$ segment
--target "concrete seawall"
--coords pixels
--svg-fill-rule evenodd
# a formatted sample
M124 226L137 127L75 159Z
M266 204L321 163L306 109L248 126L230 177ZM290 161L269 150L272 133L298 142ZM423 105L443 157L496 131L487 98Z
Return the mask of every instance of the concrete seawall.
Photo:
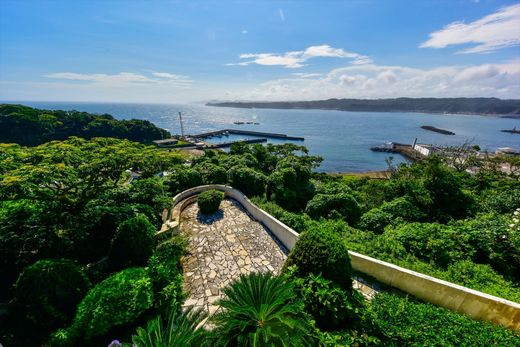
M475 319L489 321L513 329L520 331L520 304L461 286L410 270L373 258L354 252L348 251L352 261L352 265L355 270L366 274L389 286L397 288L427 302L467 315ZM189 189L180 193L174 197L174 208L163 215L164 224L159 234L178 227L179 219L183 208L196 200L196 195L205 190L214 189L224 192L226 196L234 199L241 203L251 216L271 230L276 237L281 241L289 251L293 248L298 238L298 233L255 205L241 192L229 186L221 185L206 185Z

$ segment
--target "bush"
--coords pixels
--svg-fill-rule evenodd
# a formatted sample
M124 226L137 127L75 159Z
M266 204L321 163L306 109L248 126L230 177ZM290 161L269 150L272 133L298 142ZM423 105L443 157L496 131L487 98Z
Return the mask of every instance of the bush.
M235 188L239 190L248 196L264 195L265 190L266 178L263 174L252 169L247 167L237 167L230 170L228 174L229 179L229 183Z
M153 252L154 246L154 241L155 227L150 223L146 217L141 214L120 224L112 243L109 255L109 263L113 269L121 269L132 266L144 266Z
M382 234L384 232L384 228L388 225L393 221L393 217L390 213L382 211L380 208L374 208L362 215L358 224L358 227L363 230L368 230L378 234Z
M413 203L412 203L408 197L400 197L388 202L383 203L380 207L381 211L390 214L394 218L401 218L406 221L420 221L426 217L424 213Z
M208 190L199 194L198 197L197 202L200 212L205 215L215 213L219 208L222 201L224 197L224 193L216 190Z
M375 327L376 333L380 335L384 345L415 346L518 346L519 336L517 332L464 316L430 304L420 303L411 299L403 298L393 294L380 293L375 296L371 303L371 320Z
M352 225L358 222L361 212L360 206L354 197L347 193L342 193L338 194L317 194L308 202L305 211L309 216L316 219L322 217L330 218L338 214L347 222Z
M289 255L284 265L284 271L287 271L290 266L295 265L297 267L295 275L299 277L305 277L310 274L316 275L320 274L325 278L332 281L345 290L351 291L352 285L352 281L351 277L352 271L351 262L347 249L342 241L340 236L324 227L318 225L314 228L306 231L300 234L299 238Z
M413 254L419 258L431 261L441 267L445 267L449 264L456 261L464 259L471 259L475 251L469 241L469 235L454 227L435 223L410 223L388 230L385 235L396 240L403 245L407 252Z
M378 208L374 208L364 214L361 218L358 225L361 229L373 231L378 234L383 233L385 227L390 224L395 223L393 224L403 221L419 221L425 218L425 214L420 211L407 197L400 197L389 202L385 202Z
M106 334L111 328L133 322L153 305L153 295L152 282L144 268L130 268L117 273L101 282L90 290L78 307L76 316L72 325L67 329L58 331L52 336L50 345L76 345L81 341L87 341L92 338Z
M185 298L182 286L183 280L180 258L184 254L186 245L186 240L180 236L175 237L158 245L153 255L148 262L148 272L150 277L153 281L154 290L156 302L156 307L165 313L171 310L178 310Z
M15 286L15 292L18 304L20 305L26 317L37 326L47 329L54 329L68 323L73 318L77 304L84 296L87 291L89 283L84 273L72 261L64 259L50 259L48 260L41 260L26 268L21 274Z
M293 156L289 156L277 162L276 168L269 176L267 180L267 197L271 199L284 208L290 211L299 211L305 208L306 204L312 197L314 193L314 185L310 182L311 172L311 166L300 158Z
M355 319L361 310L363 303L363 295L356 291L347 292L329 280L322 277L324 276L311 274L304 278L294 278L293 281L297 295L303 300L305 311L311 315L314 319L318 328L322 330L334 330L344 328Z
M252 201L259 207L280 221L285 224L299 233L305 230L307 225L310 221L310 219L307 215L303 214L299 214L287 211L273 202L268 202L264 200L258 199L253 198Z

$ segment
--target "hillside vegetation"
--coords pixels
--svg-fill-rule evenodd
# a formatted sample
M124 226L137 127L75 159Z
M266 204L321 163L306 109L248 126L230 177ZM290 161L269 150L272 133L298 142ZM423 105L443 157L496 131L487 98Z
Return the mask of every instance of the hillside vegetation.
M0 271L3 280L0 289L0 340L8 346L106 346L116 339L142 346L170 345L173 337L187 346L251 345L260 339L265 345L364 346L413 345L481 345L516 346L519 337L515 332L394 294L381 294L369 303L352 287L349 249L517 302L520 298L520 226L516 209L520 207L520 183L517 177L489 169L472 176L463 171L455 171L436 158L397 168L389 180L334 177L313 172L322 159L309 155L305 147L293 145L233 145L228 153L210 150L187 163L177 151L166 151L128 140L97 137L89 140L73 137L64 141L53 141L32 147L0 143ZM162 224L162 209L171 207L172 197L184 190L202 184L230 184L252 198L261 207L302 234L280 276L254 274L242 277L224 289L226 296L218 302L224 309L210 319L215 329L209 332L198 325L206 315L197 311L180 309L185 301L181 260L187 240L179 236L153 237ZM131 181L126 170L130 168L141 175Z
M377 112L410 112L443 113L483 114L498 115L507 115L511 117L520 117L520 100L503 100L495 98L398 98L394 99L334 99L310 101L264 102L221 102L209 103L208 105L213 106L247 108L299 109L314 109L331 110L354 111Z
M41 110L21 105L4 104L0 106L0 143L16 143L26 146L35 146L53 140L64 140L72 136L85 138L104 137L111 137L146 143L150 143L154 140L171 137L170 133L145 120L116 120L109 114L97 115L79 111Z

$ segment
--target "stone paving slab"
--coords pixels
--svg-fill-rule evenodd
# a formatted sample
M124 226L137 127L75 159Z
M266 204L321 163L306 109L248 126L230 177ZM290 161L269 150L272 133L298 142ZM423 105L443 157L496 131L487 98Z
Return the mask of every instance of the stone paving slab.
M279 273L287 256L287 251L271 232L260 223L252 219L237 201L230 199L225 199L222 203L219 211L213 215L207 216L201 215L196 203L189 205L181 214L180 233L188 237L187 255L182 259L185 282L185 288L188 298L184 305L205 309L211 314L217 310L216 301L223 296L221 289L240 276L251 272L265 272L270 271L275 274Z

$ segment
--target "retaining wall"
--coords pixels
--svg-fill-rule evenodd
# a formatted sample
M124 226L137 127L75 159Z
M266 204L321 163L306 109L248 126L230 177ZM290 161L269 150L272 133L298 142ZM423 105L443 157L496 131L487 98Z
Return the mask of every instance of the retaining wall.
M383 283L401 290L425 301L469 316L475 319L485 320L520 331L520 304L461 286L410 270L354 252L349 251L353 268L374 278ZM255 205L241 192L229 186L221 185L205 185L186 190L174 197L174 206L182 202L178 208L174 208L164 215L166 224L173 219L178 222L183 208L195 200L194 196L205 190L214 189L224 192L226 196L234 199L241 203L248 212L258 221L264 224L289 250L293 248L298 238L298 233Z

